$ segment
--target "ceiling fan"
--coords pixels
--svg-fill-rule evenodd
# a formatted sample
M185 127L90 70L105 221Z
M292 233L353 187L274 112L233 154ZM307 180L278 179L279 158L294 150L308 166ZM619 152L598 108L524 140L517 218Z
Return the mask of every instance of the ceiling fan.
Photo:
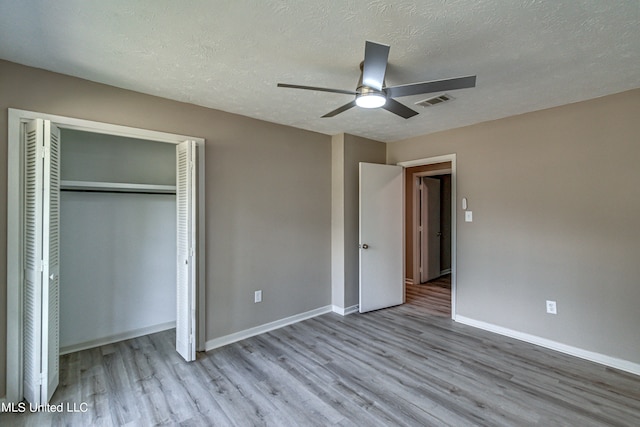
M407 96L475 87L476 75L393 86L385 86L385 76L390 46L368 41L366 41L364 61L360 63L361 74L355 91L280 83L276 84L279 87L301 89L355 95L355 99L348 103L322 116L323 118L331 117L357 106L364 108L382 108L406 119L414 116L419 113L399 102L393 98Z

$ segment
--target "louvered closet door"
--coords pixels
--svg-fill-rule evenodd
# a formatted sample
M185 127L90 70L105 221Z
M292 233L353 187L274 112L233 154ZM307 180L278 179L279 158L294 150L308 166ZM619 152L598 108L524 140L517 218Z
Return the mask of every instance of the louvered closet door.
M45 160L44 165L43 228L43 258L45 262L43 266L43 319L43 348L48 352L43 355L43 369L46 386L42 391L42 399L48 402L59 384L59 244L60 204L60 133L58 128L49 121L44 121Z
M58 384L59 374L59 173L59 130L48 121L37 119L27 123L25 130L25 258L24 312L24 398L32 404L47 404Z
M195 310L196 244L196 185L195 166L196 146L194 141L186 141L177 145L176 159L177 163L177 187L176 192L177 204L177 302L176 325L176 351L187 361L195 360Z
M43 202L42 198L43 188L43 159L40 147L44 138L44 128L42 120L34 120L26 124L25 136L25 251L24 311L23 329L24 341L24 396L27 401L33 404L41 404L40 382L41 378L42 332L42 273L41 269L42 253L42 220Z

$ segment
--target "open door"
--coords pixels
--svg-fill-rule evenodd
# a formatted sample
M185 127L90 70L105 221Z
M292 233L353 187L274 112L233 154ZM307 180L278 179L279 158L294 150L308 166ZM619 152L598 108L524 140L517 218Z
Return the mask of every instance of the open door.
M27 123L25 129L25 240L24 327L24 375L23 379L24 397L32 405L47 404L58 385L59 379L59 184L59 150L60 132L49 120L36 119Z
M403 256L403 168L399 166L364 163L360 163L360 202L359 217L360 229L359 309L361 313L404 303Z
M441 236L440 207L441 203L440 198L441 191L440 190L441 184L440 180L427 177L421 177L420 196L421 207L420 240L421 260L420 269L421 283L427 282L440 276L440 256Z
M176 324L176 351L187 361L193 361L196 357L196 342L195 337L196 315L196 280L197 276L196 255L197 232L196 227L197 197L196 160L196 143L192 141L185 141L176 146L176 170L177 184L176 188L177 224L177 301Z

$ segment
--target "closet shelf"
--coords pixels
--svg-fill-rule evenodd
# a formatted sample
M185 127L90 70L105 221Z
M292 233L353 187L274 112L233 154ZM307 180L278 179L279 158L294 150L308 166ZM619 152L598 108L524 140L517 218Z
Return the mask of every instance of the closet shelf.
M127 183L104 182L84 181L80 181L60 180L60 190L97 191L110 192L134 192L153 193L176 194L176 185L161 185L149 184Z

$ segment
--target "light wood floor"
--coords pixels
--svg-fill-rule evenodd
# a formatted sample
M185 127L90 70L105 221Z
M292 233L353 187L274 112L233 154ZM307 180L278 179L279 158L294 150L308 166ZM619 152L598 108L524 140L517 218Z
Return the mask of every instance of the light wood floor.
M405 305L370 313L345 316L328 314L201 354L197 361L187 364L175 353L173 330L63 356L61 362L61 384L52 402L88 403L88 412L71 414L1 414L0 425L141 426L159 425L316 426L528 426L640 426L640 377L459 324L425 309L425 302L412 296Z
M406 303L418 308L426 314L442 317L451 318L451 275L449 274L423 284L406 284Z

